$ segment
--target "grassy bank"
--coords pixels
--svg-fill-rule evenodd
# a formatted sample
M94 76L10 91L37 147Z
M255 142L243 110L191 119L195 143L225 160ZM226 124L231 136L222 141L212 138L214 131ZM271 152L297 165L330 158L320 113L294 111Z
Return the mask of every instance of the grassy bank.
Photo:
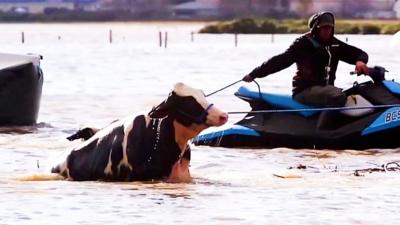
M255 34L266 34L279 33L283 34L288 33L304 33L309 31L307 20L300 20L288 19L284 20L264 19L244 18L225 22L220 22L206 26L199 31L201 33L232 33ZM400 30L400 24L399 20L336 20L335 33L342 34L393 34Z

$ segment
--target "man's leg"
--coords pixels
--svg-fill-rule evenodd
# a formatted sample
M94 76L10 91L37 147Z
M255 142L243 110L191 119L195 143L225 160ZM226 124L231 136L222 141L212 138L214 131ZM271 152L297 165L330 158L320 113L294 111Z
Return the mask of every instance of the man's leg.
M347 97L342 91L342 89L336 87L331 85L324 86L313 86L304 90L293 97L298 101L302 103L319 107L341 107L345 105Z
M295 96L294 98L298 101L305 104L312 105L319 107L341 107L345 105L347 97L340 88L335 87L331 85L325 86L314 86L304 90ZM317 124L317 129L327 129L331 128L334 124L334 118L337 112L333 111L324 111L320 113Z

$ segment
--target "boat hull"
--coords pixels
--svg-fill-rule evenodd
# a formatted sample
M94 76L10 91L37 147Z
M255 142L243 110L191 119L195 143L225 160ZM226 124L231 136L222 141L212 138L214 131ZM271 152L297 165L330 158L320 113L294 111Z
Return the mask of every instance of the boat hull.
M0 126L31 125L36 123L38 116L40 105L43 81L43 74L40 65L40 56L29 55L27 56L23 56L7 54L0 54L0 108L1 106L0 115Z

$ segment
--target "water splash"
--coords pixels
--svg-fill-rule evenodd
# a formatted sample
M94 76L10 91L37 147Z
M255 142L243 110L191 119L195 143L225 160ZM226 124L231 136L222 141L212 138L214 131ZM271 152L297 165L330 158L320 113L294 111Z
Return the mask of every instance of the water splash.
M58 174L48 173L43 173L41 174L34 174L24 175L16 178L16 180L21 181L53 181L60 180L64 180L66 179L62 176Z

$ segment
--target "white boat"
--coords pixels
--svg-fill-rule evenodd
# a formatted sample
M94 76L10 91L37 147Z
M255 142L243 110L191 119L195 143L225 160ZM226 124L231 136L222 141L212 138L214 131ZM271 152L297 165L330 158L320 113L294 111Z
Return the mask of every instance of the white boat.
M40 66L40 62L42 58L40 55L21 55L0 53L0 126L31 125L35 124L37 119L40 106L40 102L43 82L43 74Z

